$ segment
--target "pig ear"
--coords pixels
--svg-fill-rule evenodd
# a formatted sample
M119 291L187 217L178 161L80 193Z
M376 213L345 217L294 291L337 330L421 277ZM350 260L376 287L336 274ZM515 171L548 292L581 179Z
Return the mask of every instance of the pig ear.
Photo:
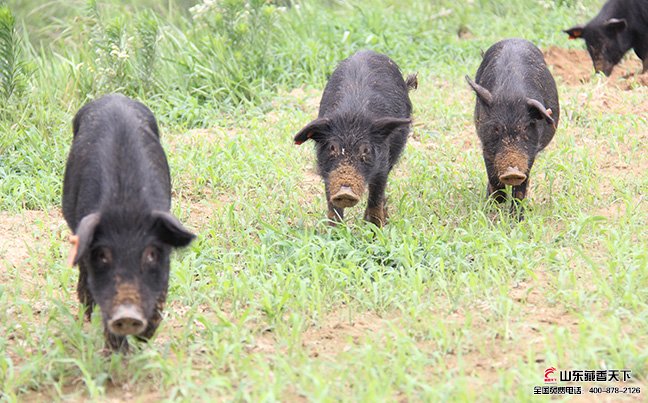
M77 265L79 260L86 252L93 240L96 228L99 223L101 218L101 214L97 212L86 215L78 224L74 235L69 238L73 246L70 255L69 261L72 266Z
M584 26L580 25L579 26L575 26L569 29L562 31L569 35L569 39L574 39L581 38L584 30Z
M492 102L492 95L490 91L476 83L468 76L466 74L465 78L468 83L472 88L477 95L479 99L481 99L487 106L491 106Z
M555 122L551 115L552 115L551 109L546 109L544 105L543 105L538 101L534 99L527 99L527 105L529 108L529 112L532 118L537 119L535 120L540 120L544 119L547 123L551 125L555 128Z
M155 222L154 226L154 230L159 239L165 243L174 247L180 247L187 246L196 236L190 232L180 223L178 219L168 212L160 211L152 211L152 216Z
M376 119L372 123L372 133L376 134L380 136L386 137L394 131L397 128L411 124L412 120L408 118L384 117Z
M413 73L415 74L409 74L406 78L405 82L407 87L409 91L418 89L418 73Z
M610 19L605 22L604 25L607 29L612 31L616 33L620 33L621 32L627 27L627 23L625 19L610 18Z
M295 145L299 145L312 138L315 141L320 141L330 130L330 123L329 119L325 118L319 118L314 120L301 129L294 138Z

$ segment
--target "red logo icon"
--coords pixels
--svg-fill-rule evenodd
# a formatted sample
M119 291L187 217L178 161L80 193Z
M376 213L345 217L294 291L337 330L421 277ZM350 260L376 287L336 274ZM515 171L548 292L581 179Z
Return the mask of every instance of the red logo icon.
M547 368L544 373L544 382L547 383L555 383L557 379L555 378L550 378L550 374L551 376L556 370L556 368L554 367L549 367L551 368Z

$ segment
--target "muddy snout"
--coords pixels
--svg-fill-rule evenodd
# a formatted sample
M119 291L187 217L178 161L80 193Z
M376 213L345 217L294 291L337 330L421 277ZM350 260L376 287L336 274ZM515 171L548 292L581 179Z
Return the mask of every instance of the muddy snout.
M114 311L114 313L108 322L108 328L112 334L121 336L132 335L137 335L141 333L146 329L147 322L140 307L130 304L126 304L124 305L119 305Z
M523 183L527 179L527 175L522 172L517 166L513 167L510 166L506 168L504 173L499 176L499 180L502 184L506 185L517 186Z
M332 203L337 207L351 207L357 204L360 200L360 196L355 193L349 186L345 186L343 185L337 193L331 197Z
M339 208L354 207L360 200L364 191L365 185L363 176L353 167L349 165L342 165L330 173L329 178L329 186L331 202L335 207Z
M496 155L494 162L495 172L500 183L504 185L517 186L523 183L527 178L530 167L530 159L528 153L516 147L509 147L504 149Z

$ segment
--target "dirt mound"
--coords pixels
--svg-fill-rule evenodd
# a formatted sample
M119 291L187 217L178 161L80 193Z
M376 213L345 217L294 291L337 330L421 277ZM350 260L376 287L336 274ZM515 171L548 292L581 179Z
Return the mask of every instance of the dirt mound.
M545 60L555 76L561 77L565 83L572 85L576 85L589 80L593 69L591 60L588 53L583 50L556 48L558 47L551 47L544 51Z
M593 67L591 59L586 50L572 49L567 49L555 47L551 47L543 51L546 62L555 76L562 78L565 84L570 85L576 85L590 81L593 76ZM641 61L631 52L620 64L616 66L608 80L609 84L616 85L624 89L630 89L638 85L648 85L648 76L640 74L642 67Z

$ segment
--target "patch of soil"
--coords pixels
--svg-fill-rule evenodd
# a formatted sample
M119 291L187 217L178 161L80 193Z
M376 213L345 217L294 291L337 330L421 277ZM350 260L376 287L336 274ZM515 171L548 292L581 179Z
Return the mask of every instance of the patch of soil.
M371 312L355 315L351 319L346 311L337 311L327 316L326 320L319 326L311 328L304 332L302 340L302 346L309 350L309 357L320 357L326 359L332 359L339 354L347 351L354 346L360 344L363 338L389 326L389 321Z
M158 392L134 391L130 384L116 385L109 382L105 385L105 395L99 401L107 403L127 402L150 403L162 401L163 397ZM43 391L34 391L25 393L20 395L20 401L28 403L38 403L47 401L51 401L56 394L55 390L45 390ZM66 396L64 401L71 402L91 402L91 398L78 392L79 386L75 385L64 385L61 392Z
M482 340L466 339L461 347L461 351L449 351L443 359L446 368L451 371L463 368L466 375L475 379L480 384L490 385L498 382L500 373L514 367L520 359L526 361L529 351L536 353L535 363L544 370L545 358L541 353L545 350L546 332L555 327L565 328L568 334L578 335L578 320L564 305L547 301L547 295L553 295L552 281L545 271L537 270L531 278L513 285L509 293L514 306L511 312L516 312L516 320L511 325L510 334L495 333L493 342L486 342ZM471 333L487 335L492 338L492 332L494 328L492 307L486 300L470 308L470 317L468 321L464 306L443 320L451 328L461 329L470 323ZM433 352L435 347L420 343L421 350Z
M544 370L545 359L541 354L545 349L546 333L550 328L557 327L563 328L571 335L578 335L578 319L566 307L555 301L548 301L547 296L554 295L551 276L539 269L532 278L514 285L509 294L519 315L512 327L511 331L514 336L499 333L494 335L497 342L484 342L484 340L468 339L461 345L461 351L446 351L443 358L444 368L430 367L428 376L434 379L440 370L467 370L465 374L477 380L479 384L492 384L498 381L500 372L516 366L520 358L525 359L530 351L536 354L535 362ZM313 359L335 360L337 356L359 345L369 338L383 337L399 326L400 317L396 311L383 318L372 312L354 313L351 317L347 310L342 309L327 314L318 325L310 327L302 334L302 345ZM446 314L441 319L450 330L459 332L469 323L471 334L480 334L492 336L494 308L488 302L469 307L462 307ZM282 352L282 348L277 343L272 332L262 332L255 339L254 343L248 351L271 355ZM417 343L420 350L437 356L440 352L436 341L423 340ZM471 313L469 321L467 312L469 308Z
M589 80L593 70L591 59L587 51L574 49L567 49L555 47L551 47L543 52L547 64L554 75L562 78L565 83L572 85L577 85Z
M363 339L389 326L390 321L371 312L350 314L345 310L337 310L328 314L318 324L307 329L302 335L302 347L307 350L310 357L329 360L333 361L338 354L348 351L353 347L361 344ZM256 352L271 355L285 352L285 348L278 345L272 332L264 331L255 337L253 344L249 346L248 352L252 353Z
M556 47L550 47L543 52L547 64L554 75L559 77L568 85L577 85L591 81L594 72L592 62L588 52L586 50L572 49L567 49ZM642 62L633 54L629 53L620 64L615 67L607 81L608 84L619 86L624 89L631 89L635 85L648 85L648 76L644 75L639 75L642 69Z
M18 214L14 214L7 212L0 212L0 280L4 277L9 267L20 267L24 266L30 255L30 250L40 247L44 245L48 245L49 238L45 239L35 225L42 223L44 230L52 234L64 233L67 228L60 211L56 208L49 211L25 211Z

